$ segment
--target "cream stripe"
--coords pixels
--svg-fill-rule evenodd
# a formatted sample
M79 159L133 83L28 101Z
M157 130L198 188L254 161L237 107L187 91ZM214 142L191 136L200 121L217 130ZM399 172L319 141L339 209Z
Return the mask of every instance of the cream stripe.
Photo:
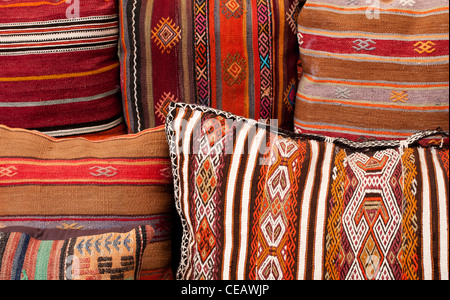
M312 193L318 159L318 155L319 149L318 142L314 141L310 141L311 151L311 162L306 183L304 188L305 192L302 200L301 213L300 226L299 230L300 234L299 239L298 269L297 279L302 281L305 277L306 259L306 250L308 235L307 237L309 218L309 211Z
M247 122L239 132L238 136L232 157L232 161L228 175L228 184L224 206L225 216L225 232L224 247L222 276L223 280L230 280L230 272L232 255L232 251L234 240L233 241L234 216L233 212L234 208L234 200L236 181L244 148L246 138L251 127Z
M426 163L425 153L423 148L418 148L419 158L421 166L422 177L423 201L423 205L422 209L423 213L422 219L423 257L423 272L425 280L432 280L432 244L431 239L432 235L431 228L431 223L430 190L429 178L428 169Z
M266 132L265 130L259 130L255 138L253 139L250 151L249 157L245 174L244 178L242 195L241 212L240 247L238 256L237 279L240 280L245 280L245 272L247 252L247 245L249 230L248 232L249 222L250 202L251 192L251 188L253 180L254 170L257 160L261 144L265 139L263 139Z
M27 35L16 35L12 36L0 35L0 41L2 44L10 42L15 42L13 43L22 42L31 42L52 41L52 42L60 40L84 39L89 38L100 37L114 35L118 35L119 31L118 27L116 25L114 28L98 29L87 29L81 32L75 32L71 31L63 32L48 34L43 34L35 33Z
M314 252L314 280L321 280L322 276L323 264L322 266L323 258L323 250L324 234L326 211L326 204L328 193L328 188L330 177L331 162L334 148L333 144L327 143L325 153L323 165L322 170L322 174L321 183L318 200L317 216L316 225L315 243Z
M188 171L188 159L185 159L183 167L183 181L184 185L183 188L184 194L181 190L179 196L183 196L182 202L182 206L184 214L187 224L189 232L195 232L190 219L188 195L187 191L189 190ZM191 136L193 132L195 125L199 121L201 116L201 112L195 111L188 123L186 130L183 137L183 141L182 155L186 158L192 149L190 149ZM189 245L187 249L187 253L188 257L192 257L191 249L193 249L195 241L195 236L189 236ZM192 262L188 259L187 265L188 274L185 274L186 278L189 278L193 269L188 265ZM176 122L181 122L184 111L180 109L179 114L179 119L177 116ZM176 132L181 132L184 128L177 124L177 127L180 126L180 130L176 130ZM179 139L178 139L175 142L177 146ZM179 147L177 147L177 151L180 151ZM180 157L180 153L178 153L178 157ZM176 136L178 138L181 136Z
M436 149L432 149L432 155L436 173L437 181L437 185L439 213L439 221L440 225L439 236L439 242L440 250L439 248L440 258L440 272L441 280L449 280L449 253L448 218L447 214L448 210L447 203L447 197L445 187L446 186L444 174L439 162L437 155Z

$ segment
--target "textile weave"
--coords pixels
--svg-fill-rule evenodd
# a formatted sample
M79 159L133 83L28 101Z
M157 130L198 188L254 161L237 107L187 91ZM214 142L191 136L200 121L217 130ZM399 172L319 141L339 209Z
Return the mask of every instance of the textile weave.
M248 1L236 0L120 0L120 52L122 89L124 108L127 123L132 132L138 132L144 129L164 124L169 102L182 102L199 104L230 111L238 115L259 119L277 119L280 127L292 130L295 96L298 80L296 64L298 57L298 50L295 24L299 9L299 0L252 0Z
M121 101L118 50L118 9L116 0L97 0L71 1L22 1L3 1L0 5L0 123L9 127L33 129L56 137L94 133L109 130L124 123Z
M334 137L343 137L354 140L379 139L377 140L404 139L421 130L449 129L449 2L445 0L409 1L401 0L367 1L308 0L298 17L298 37L304 74L299 85L296 101L295 124L296 132L321 134Z
M131 280L139 278L143 252L152 238L154 232L152 226L142 226L127 230L121 229L109 232L98 233L92 232L85 235L77 235L75 231L37 230L33 228L12 228L0 229L0 280ZM75 232L75 237L60 238L65 235L69 236Z
M415 135L406 143L367 142L363 143L282 132L257 122L208 108L184 104L171 104L166 129L170 147L175 183L175 200L183 225L182 258L177 275L179 279L248 279L263 280L328 279L332 280L357 279L367 280L382 279L449 279L448 163L449 149L436 147L424 148L417 143L420 137Z
M144 254L142 271L151 277L160 276L160 278L172 278L171 253L173 195L172 178L168 148L163 128L155 128L136 135L125 136L99 141L89 141L85 139L52 139L39 133L0 126L0 206L0 227L22 226L46 229L56 228L77 230L96 229L103 229L150 224L156 231L151 243Z

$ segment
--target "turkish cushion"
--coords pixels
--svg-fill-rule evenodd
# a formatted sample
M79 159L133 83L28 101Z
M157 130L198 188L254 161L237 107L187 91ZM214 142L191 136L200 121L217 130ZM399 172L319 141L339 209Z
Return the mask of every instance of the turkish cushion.
M101 141L90 141L81 138L55 140L38 133L20 129L10 129L0 125L0 213L0 227L22 226L47 229L58 228L78 230L83 229L102 229L149 224L155 229L155 236L144 254L142 270L146 278L171 278L171 238L173 203L173 186L168 147L163 127L152 129L139 134L108 139Z
M95 231L79 232L71 230L37 230L33 228L8 228L0 229L0 280L130 280L139 278L143 252L152 238L154 231L152 227L148 225L134 228L112 230L108 232Z
M296 64L299 55L296 34L296 19L299 8L299 0L282 0L278 1L258 0L245 1L241 0L171 0L140 0L136 1L120 0L120 51L122 90L125 115L128 126L135 132L164 123L169 103L179 101L210 106L232 112L238 115L259 119L277 119L280 127L293 130L293 121L295 94L298 80Z
M117 1L92 0L80 1L13 1L2 1L0 8L0 124L14 127L38 130L52 136L64 136L100 132L114 128L124 122L121 100L118 50L118 12Z
M299 85L296 102L295 123L295 131L305 133L315 133L336 137L343 137L353 140L376 139L380 140L403 139L418 131L440 129L449 130L449 2L445 0L419 1L406 0L396 1L364 1L308 0L298 17L299 42L304 75Z
M175 184L175 201L183 224L182 259L176 276L180 279L386 279L448 279L449 273L448 199L449 187L449 147L422 148L415 142L428 134L414 135L406 142L393 141L360 143L277 131L263 124L212 109L183 104L172 104L167 119L167 135L169 140Z

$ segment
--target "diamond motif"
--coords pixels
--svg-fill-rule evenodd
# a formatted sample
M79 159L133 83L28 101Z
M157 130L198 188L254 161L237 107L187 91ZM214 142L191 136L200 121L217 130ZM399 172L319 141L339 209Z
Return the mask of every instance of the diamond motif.
M217 178L213 169L212 163L209 156L202 164L199 170L198 174L196 178L196 183L199 194L205 205L206 205L214 193L217 186Z
M164 122L168 113L168 109L171 102L178 102L178 99L173 95L169 92L168 93L164 93L164 94L159 101L156 106L156 113L162 122Z
M238 52L234 56L229 53L224 61L224 81L230 86L237 84L241 84L245 80L246 76L246 61Z
M159 22L157 26L152 30L152 39L159 47L162 53L166 53L164 52L170 53L172 48L180 41L181 37L181 31L179 27L168 17L166 18L162 18Z
M204 263L214 249L216 242L214 235L207 220L206 215L202 220L200 224L200 226L197 232L196 237L198 247L198 251L200 255L202 262Z
M232 17L237 18L241 17L244 11L243 8L243 0L222 0L221 8L221 12L225 15L228 20Z

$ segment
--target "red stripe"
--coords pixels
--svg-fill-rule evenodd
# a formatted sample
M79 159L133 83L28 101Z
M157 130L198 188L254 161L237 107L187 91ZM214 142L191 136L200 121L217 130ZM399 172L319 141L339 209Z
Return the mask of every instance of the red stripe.
M7 173L4 172L0 178L0 186L23 185L34 184L49 185L53 184L62 185L87 185L91 184L110 185L163 185L171 183L170 172L167 172L168 164L153 160L145 161L143 165L133 164L126 164L126 160L100 161L68 161L63 164L62 161L52 161L50 166L47 161L34 161L30 159L19 161L12 161L8 164L2 163L0 167L12 170Z
M421 54L414 49L421 51L421 44L416 45L416 43L427 43L429 41L423 40L408 41L390 40L385 40L369 39L375 43L370 42L368 38L338 38L315 35L314 34L303 34L303 43L301 48L319 51L323 51L342 54L362 54L382 56L393 57L432 57L449 55L449 45L448 40L444 40L430 41L436 45L429 44L429 47L428 51L433 51L430 53L424 52Z

